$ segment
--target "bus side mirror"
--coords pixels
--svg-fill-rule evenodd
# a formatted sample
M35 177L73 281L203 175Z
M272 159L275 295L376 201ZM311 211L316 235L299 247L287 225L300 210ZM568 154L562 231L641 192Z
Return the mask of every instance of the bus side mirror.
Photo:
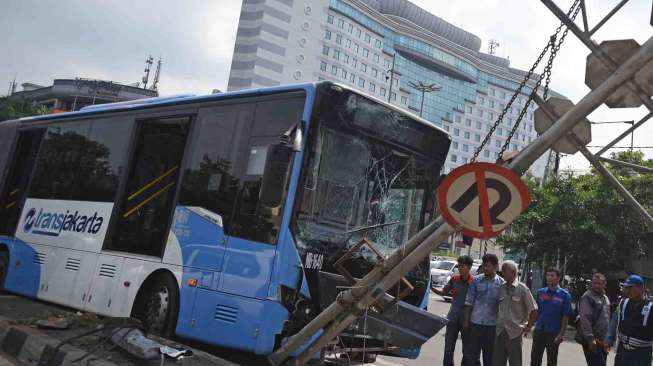
M270 146L267 153L265 166L262 178L260 193L260 203L265 206L271 208L280 206L285 196L287 182L291 171L293 151L293 147L285 145L277 144Z

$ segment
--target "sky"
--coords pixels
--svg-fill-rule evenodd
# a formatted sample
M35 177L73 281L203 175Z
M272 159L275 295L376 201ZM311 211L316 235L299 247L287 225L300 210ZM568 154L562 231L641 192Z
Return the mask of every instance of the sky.
M143 75L145 59L151 54L156 60L161 56L163 64L159 88L161 95L185 93L206 94L215 89L226 90L240 9L241 0L192 0L123 1L103 0L0 0L0 82L0 96L5 94L12 80L48 85L56 78L86 77L129 83L139 82ZM483 43L482 50L487 51L488 40L495 39L500 43L495 55L509 58L513 67L528 70L559 23L539 0L410 0L432 13L480 37ZM570 33L554 64L551 87L576 102L591 90L584 84L585 64L588 49ZM632 38L642 44L653 34L650 23L651 1L632 0L592 37L597 41ZM638 120L647 114L644 108L624 109L609 109L604 105L589 116L591 121L613 121ZM592 126L592 145L605 145L629 126L625 124L605 124ZM619 1L615 0L586 0L590 27L597 23ZM634 146L653 146L653 121L636 130ZM561 169L586 170L589 165L580 154L563 157ZM571 4L571 0L555 0L565 11ZM645 149L646 156L653 159L653 149ZM628 138L617 146L630 145ZM579 14L577 24L582 25Z

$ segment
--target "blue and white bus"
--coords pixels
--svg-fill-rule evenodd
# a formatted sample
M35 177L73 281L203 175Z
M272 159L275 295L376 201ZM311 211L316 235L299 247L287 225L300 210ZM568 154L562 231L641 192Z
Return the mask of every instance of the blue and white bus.
M342 286L349 286L346 275L362 277L380 258L365 246L334 267L335 262L365 237L384 256L397 249L433 217L435 187L450 144L449 135L431 124L383 102L340 85L324 82L258 89L210 95L160 98L87 107L82 111L0 122L0 283L9 292L107 316L140 318L149 332L176 336L265 355L272 352L335 299ZM406 277L414 289L401 302L403 311L376 315L377 324L390 324L393 332L379 331L370 337L362 327L352 326L347 343L353 347L362 339L377 352L409 354L428 338L423 327L428 300L429 264L427 258Z

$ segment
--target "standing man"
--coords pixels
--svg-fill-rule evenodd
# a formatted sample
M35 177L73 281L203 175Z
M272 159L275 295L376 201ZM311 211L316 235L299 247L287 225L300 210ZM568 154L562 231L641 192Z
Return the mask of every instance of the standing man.
M462 340L462 351L463 355L461 365L466 366L469 361L469 328L463 328L463 315L466 295L469 287L473 281L473 276L469 273L473 264L473 260L469 255L464 255L457 258L459 274L454 275L449 281L442 291L434 289L434 293L444 296L448 294L452 295L452 303L447 318L449 321L446 328L444 357L443 362L444 366L454 366L454 353L459 332Z
M652 359L653 337L653 316L651 316L651 310L653 303L644 297L643 279L637 275L630 275L624 284L624 288L629 288L625 293L628 297L622 300L617 308L610 324L611 328L606 341L610 345L614 344L615 334L618 330L618 341L617 354L615 360L615 366L650 366Z
M483 359L483 366L490 366L492 361L492 356L499 297L499 288L503 285L504 280L496 274L498 263L498 259L496 255L492 254L485 254L482 259L483 274L476 276L468 291L465 302L465 306L464 327L469 328L470 334L470 366L481 366L480 357L482 351Z
M578 330L580 336L576 338L582 345L586 360L588 366L605 366L609 346L605 342L608 330L608 326L610 321L610 302L605 293L606 280L604 275L600 273L595 273L592 278L591 289L585 292L582 296L579 303L580 323Z
M567 326L569 317L572 311L571 304L571 297L567 291L559 287L560 273L557 268L550 267L546 271L546 280L547 286L538 290L537 295L538 316L533 337L533 341L531 353L531 366L541 366L543 357L544 350L546 349L547 355L547 366L553 366L557 365L557 361L559 345L563 341Z
M494 342L493 361L493 366L505 366L508 360L510 366L522 366L522 336L527 334L533 326L537 317L537 306L533 297L528 287L517 279L518 269L517 264L513 261L504 261L502 268L503 277L506 282L502 285L499 291L499 306L496 327L496 338Z

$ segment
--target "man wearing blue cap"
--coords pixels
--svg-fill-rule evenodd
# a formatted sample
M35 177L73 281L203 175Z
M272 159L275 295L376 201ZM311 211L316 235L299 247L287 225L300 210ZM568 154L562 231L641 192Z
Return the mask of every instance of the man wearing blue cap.
M606 340L609 345L613 345L616 337L615 336L618 332L618 339L617 354L615 360L615 366L651 366L653 343L653 316L650 317L652 302L644 297L644 281L639 275L630 275L623 285L628 289L627 293L628 297L621 301L614 314L610 324L610 330Z

